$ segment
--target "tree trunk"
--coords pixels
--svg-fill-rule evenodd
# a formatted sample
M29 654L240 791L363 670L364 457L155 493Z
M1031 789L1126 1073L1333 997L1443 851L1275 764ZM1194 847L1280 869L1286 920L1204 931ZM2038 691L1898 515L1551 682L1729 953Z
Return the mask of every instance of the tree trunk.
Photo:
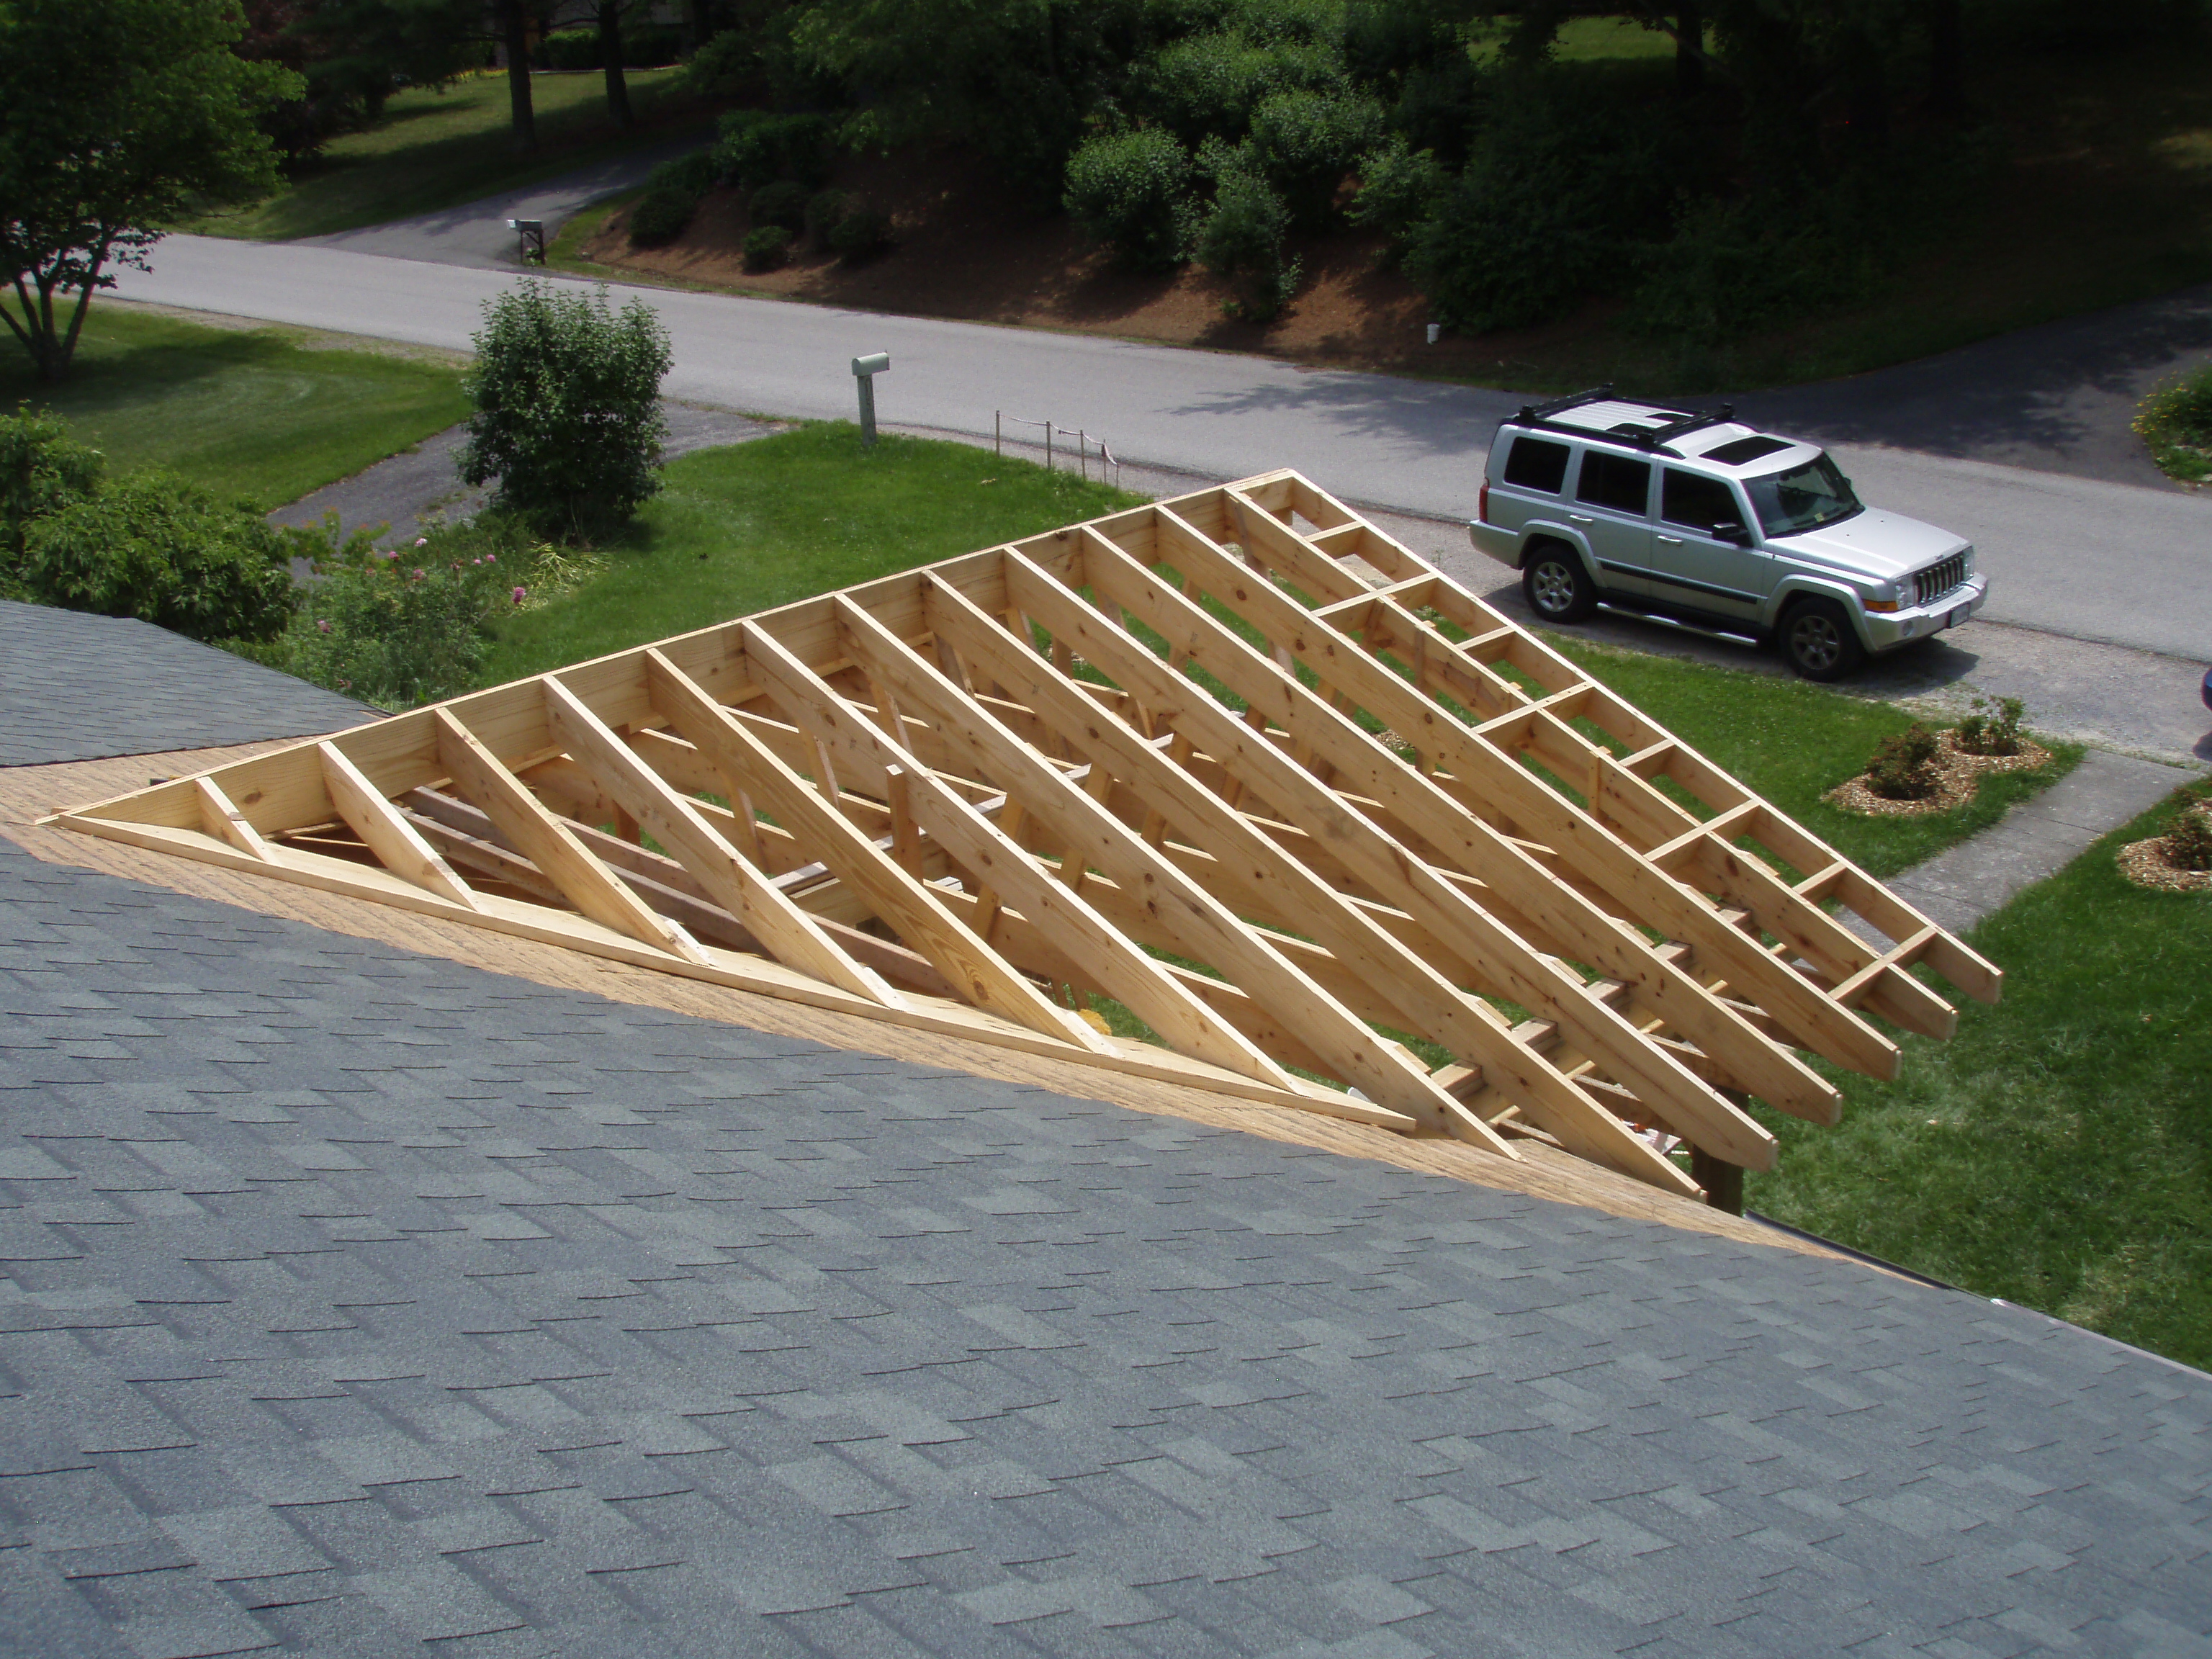
M610 115L617 130L627 131L635 126L635 118L629 100L623 63L623 52L621 28L622 0L600 0L598 10L598 30L605 80L605 94Z
M537 149L529 64L529 16L525 0L501 0L510 92L513 137L517 149L527 152Z
M1964 80L1964 48L1960 0L1931 0L1929 13L1930 51L1930 104L1937 114L1950 116L1963 112L1966 103Z
M1674 59L1677 88L1683 96L1693 96L1704 89L1705 70L1703 51L1704 22L1701 5L1692 2L1680 5L1677 13L1677 49Z
M698 11L700 0L678 0L679 52L687 62L701 44Z

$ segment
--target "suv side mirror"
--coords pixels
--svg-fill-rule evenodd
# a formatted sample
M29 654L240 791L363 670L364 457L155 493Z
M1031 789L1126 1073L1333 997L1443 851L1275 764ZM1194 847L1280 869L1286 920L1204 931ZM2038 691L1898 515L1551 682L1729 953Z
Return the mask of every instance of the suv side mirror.
M1741 546L1750 546L1752 538L1750 533L1745 526L1739 522L1731 520L1723 520L1712 525L1710 533L1713 539L1730 543Z

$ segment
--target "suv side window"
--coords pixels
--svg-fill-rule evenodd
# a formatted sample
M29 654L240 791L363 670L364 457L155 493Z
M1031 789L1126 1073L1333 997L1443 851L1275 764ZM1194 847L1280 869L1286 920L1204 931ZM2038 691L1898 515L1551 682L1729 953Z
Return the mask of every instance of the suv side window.
M1670 524L1690 528L1709 535L1717 523L1743 523L1743 514L1730 487L1723 481L1668 467L1662 471L1661 519Z
M1571 452L1567 444L1526 436L1516 436L1510 447L1503 474L1506 484L1557 495L1563 486Z
M1584 453L1576 493L1577 501L1640 518L1646 514L1651 464L1595 449Z

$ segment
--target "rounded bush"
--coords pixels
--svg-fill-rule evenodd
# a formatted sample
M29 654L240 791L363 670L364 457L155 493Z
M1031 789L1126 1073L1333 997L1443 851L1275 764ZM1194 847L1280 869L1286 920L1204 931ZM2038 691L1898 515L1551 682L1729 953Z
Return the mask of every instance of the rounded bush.
M1182 262L1187 239L1193 164L1186 149L1172 135L1158 129L1146 129L1088 140L1068 161L1064 205L1088 233L1111 246L1122 263L1137 270L1165 270Z
M1132 91L1136 106L1192 147L1208 136L1235 139L1243 137L1257 106L1270 95L1287 90L1339 91L1347 83L1340 60L1333 49L1291 39L1267 45L1256 44L1235 31L1188 36L1158 51L1135 74Z
M792 179L807 188L818 188L829 176L836 127L830 117L813 114L778 115L758 110L732 111L720 119L719 138L712 155L720 174L750 191L779 179Z
M603 285L590 295L528 279L484 304L486 325L471 337L477 354L463 380L476 410L468 423L469 441L457 459L462 477L472 485L499 479L499 503L547 535L579 541L621 523L659 489L659 446L666 429L659 399L659 383L672 362L669 337L651 307L635 299L616 314Z
M1334 218L1334 196L1358 156L1381 135L1382 110L1372 100L1297 90L1271 94L1254 110L1248 143L1255 164L1285 201L1294 223L1306 229L1325 228Z
M747 272L763 272L779 267L786 262L793 240L791 230L780 224L759 225L747 234L743 242L743 264Z
M780 180L762 187L750 197L748 207L750 220L754 228L780 227L794 234L804 228L808 196L805 187L793 180Z
M21 568L23 589L37 602L112 616L132 617L202 641L270 639L283 630L293 611L295 593L285 541L250 503L221 501L185 479L149 472L120 482L29 523Z
M1218 174L1214 203L1197 240L1196 255L1207 270L1231 284L1235 295L1226 308L1247 320L1265 323L1277 317L1296 289L1301 263L1285 259L1283 243L1290 224L1289 210L1264 179L1243 168L1229 167Z
M851 197L846 211L828 226L823 240L830 251L847 259L855 261L879 250L890 241L890 225L887 216L857 197Z

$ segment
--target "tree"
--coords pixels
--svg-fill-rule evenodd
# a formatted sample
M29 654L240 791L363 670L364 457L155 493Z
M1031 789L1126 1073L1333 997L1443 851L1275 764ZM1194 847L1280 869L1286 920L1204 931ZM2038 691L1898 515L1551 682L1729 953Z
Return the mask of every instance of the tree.
M66 378L94 289L112 286L114 264L147 268L147 252L169 224L194 203L253 199L276 185L276 151L256 118L303 90L300 76L273 64L246 63L231 50L242 33L239 15L225 0L0 0L0 268L20 302L0 310L46 382Z
M402 87L440 88L485 61L484 7L465 0L246 0L248 31L240 55L279 62L302 73L307 84L302 131L289 147L296 153L318 147L331 133L379 118L388 99Z
M485 303L485 326L472 337L478 355L465 381L477 411L469 422L470 440L459 458L461 474L472 485L499 480L498 504L548 534L580 542L617 527L660 488L657 470L665 422L659 405L659 386L672 362L668 336L652 309L636 300L613 313L603 285L590 298L572 289L532 279Z

